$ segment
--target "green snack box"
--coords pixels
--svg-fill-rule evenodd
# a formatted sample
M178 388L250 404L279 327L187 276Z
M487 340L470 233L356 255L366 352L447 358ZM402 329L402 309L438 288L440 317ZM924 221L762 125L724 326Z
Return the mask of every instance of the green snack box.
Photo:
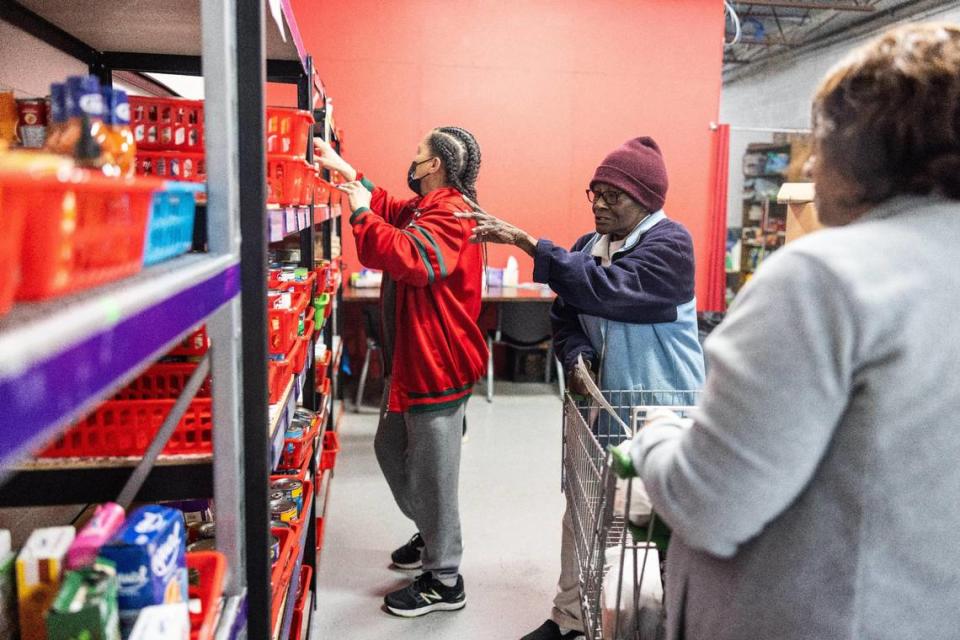
M99 557L92 567L68 572L53 605L46 615L47 640L119 640L118 585L115 564Z
M15 579L15 566L16 554L10 550L8 533L6 546L0 541L0 638L18 638L18 615Z

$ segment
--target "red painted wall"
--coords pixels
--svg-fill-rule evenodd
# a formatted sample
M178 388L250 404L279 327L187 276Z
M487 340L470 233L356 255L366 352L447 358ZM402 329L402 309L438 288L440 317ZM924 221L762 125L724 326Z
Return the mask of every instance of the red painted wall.
M723 9L720 0L513 0L507 3L478 0L293 0L303 38L334 102L337 125L345 130L345 156L377 183L400 196L408 193L404 176L421 137L435 125L459 125L475 133L482 149L483 162L478 183L479 201L486 209L537 235L567 246L592 228L592 216L584 191L598 163L611 150L630 137L650 134L662 145L672 184L666 204L667 214L688 225L698 249L698 292L705 286L711 146L710 121L717 121L721 80ZM503 267L510 252L518 256L522 281L531 279L532 261L513 248L491 247L490 266ZM352 236L345 230L344 254L350 270L358 268ZM271 90L271 102L277 102L284 92Z

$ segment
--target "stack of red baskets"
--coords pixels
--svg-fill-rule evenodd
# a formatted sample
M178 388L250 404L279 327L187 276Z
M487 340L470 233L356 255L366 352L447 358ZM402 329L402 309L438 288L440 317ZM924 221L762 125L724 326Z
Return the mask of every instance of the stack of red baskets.
M204 114L202 101L169 98L131 97L131 121L137 145L137 174L154 175L166 178L198 182L205 181L204 145ZM288 108L270 107L266 109L267 203L285 206L312 205L318 180L314 167L306 161L307 146L312 137L309 129L315 122L310 112Z

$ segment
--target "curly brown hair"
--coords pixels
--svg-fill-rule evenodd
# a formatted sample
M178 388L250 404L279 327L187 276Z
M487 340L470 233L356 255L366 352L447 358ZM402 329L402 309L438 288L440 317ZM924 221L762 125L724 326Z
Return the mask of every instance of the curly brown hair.
M830 72L816 93L813 105L813 118L816 153L822 155L828 166L859 185L861 201L868 203L879 202L898 194L925 194L937 192L953 199L960 199L960 27L947 24L908 24L892 30L854 52Z

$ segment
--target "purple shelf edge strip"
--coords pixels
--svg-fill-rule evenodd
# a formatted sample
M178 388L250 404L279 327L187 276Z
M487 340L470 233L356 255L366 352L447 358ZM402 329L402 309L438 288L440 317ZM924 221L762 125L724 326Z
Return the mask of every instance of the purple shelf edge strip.
M161 347L214 312L239 293L240 265L233 265L214 276L123 320L114 326L98 333L68 349L32 366L18 376L0 380L0 469L7 466L26 445L41 446L55 435L53 428L63 416L74 411L91 398L99 395Z

